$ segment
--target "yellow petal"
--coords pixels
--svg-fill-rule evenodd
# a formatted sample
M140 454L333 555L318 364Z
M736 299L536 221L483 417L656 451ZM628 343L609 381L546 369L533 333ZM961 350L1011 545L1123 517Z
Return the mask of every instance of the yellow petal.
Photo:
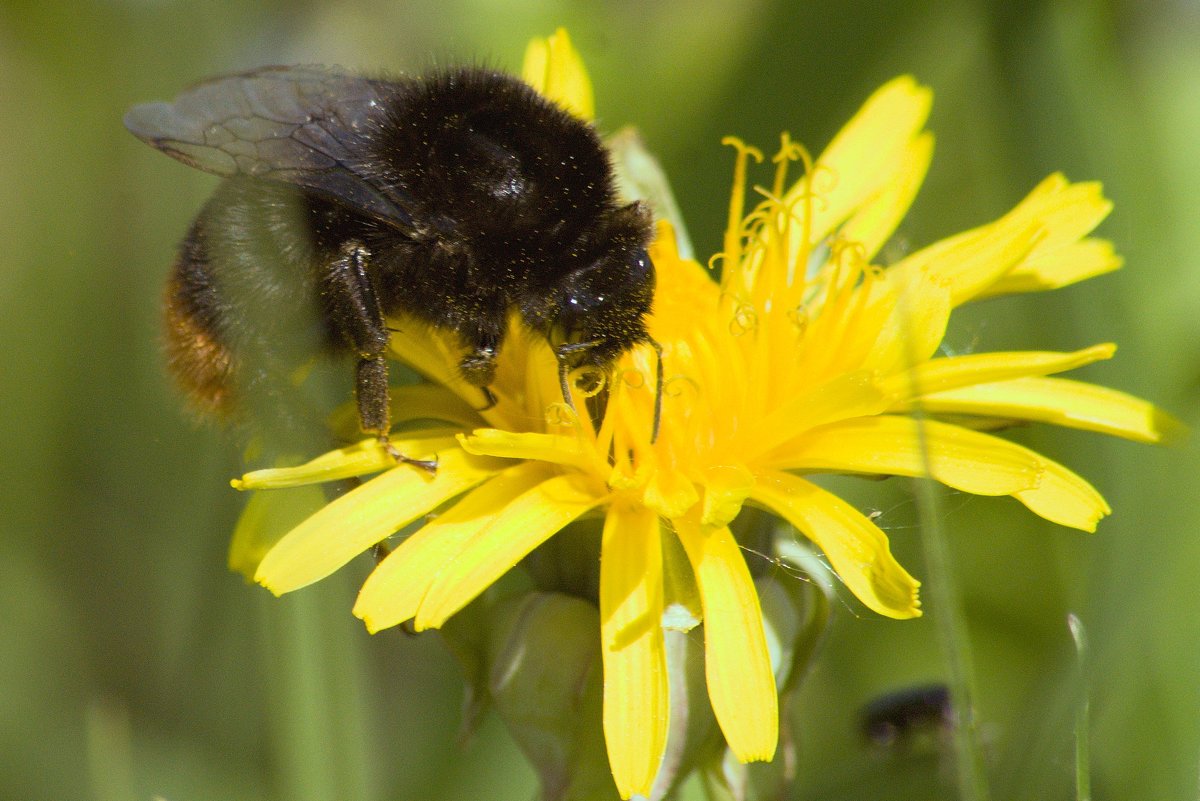
M1003 288L1003 283L1011 276L1018 275L1022 281L1038 273L1040 267L1048 268L1051 275L1059 273L1059 268L1048 264L1062 259L1069 262L1079 258L1078 249L1082 239L1106 218L1112 209L1112 202L1103 196L1102 186L1097 182L1070 183L1063 175L1056 173L1046 178L1007 217L1023 217L1041 226L1042 233L1035 248L1000 284L1001 288L993 287L988 290L989 294L1013 290ZM1110 270L1120 265L1118 259L1114 265L1111 249L1108 253ZM1104 247L1094 248L1091 257L1103 255ZM1063 272L1075 272L1078 268L1070 267Z
M1041 517L1060 524L1089 531L1094 530L1096 522L1111 510L1091 485L1062 466L1020 445L983 433L932 420L919 421L899 416L881 416L840 422L812 431L776 452L782 454L774 465L783 469L812 470L921 477L930 474L935 479L958 490L981 495L1012 495Z
M448 422L458 428L470 428L479 424L480 414L475 408L441 386L430 384L416 384L390 388L390 411L393 424L398 425L411 421L432 420Z
M448 390L472 408L484 408L488 402L479 388L472 385L464 380L457 366L463 354L461 347L444 334L411 317L402 316L388 320L391 331L389 346L390 353L432 381ZM486 413L481 416L491 419Z
M627 799L634 795L649 796L665 748L669 715L665 649L661 622L663 611L662 556L658 515L642 507L613 507L606 517L601 555L600 608L604 687L603 722L611 770L621 797Z
M396 460L375 437L343 448L323 454L301 465L287 468L271 468L254 471L230 482L237 490L277 489L338 480L391 469L397 466ZM440 451L450 448L457 450L457 444L452 436L446 436L445 429L434 432L413 432L427 435L391 440L390 444L400 453L414 459L434 459Z
M667 220L659 220L656 226L656 236L649 247L648 252L655 266L659 290L652 311L652 319L672 315L683 315L690 311L693 316L697 307L715 306L719 296L719 287L710 272L693 259L681 257L674 229Z
M416 613L415 624L417 630L437 627L498 579L531 551L566 525L604 500L604 488L588 482L578 475L555 475L542 481L527 491L510 497L510 501L493 519L477 530L463 544L459 556L444 567L431 584Z
M984 353L934 359L917 365L905 373L889 376L881 382L886 391L899 398L908 398L949 391L978 384L985 384L1030 376L1038 376L1071 370L1099 360L1111 358L1117 348L1112 344L1102 344L1070 353L1024 351Z
M742 762L770 760L775 753L778 731L778 712L775 683L766 642L759 599L738 544L727 528L704 528L690 521L674 521L677 533L695 573L702 600L705 636L705 661L708 692L717 721L733 754Z
M1118 436L1145 443L1162 443L1180 435L1185 428L1182 423L1147 401L1122 392L1093 384L1058 378L1021 378L1008 381L970 386L928 396L920 401L922 408L931 413L978 415L1043 422Z
M919 616L918 583L891 555L888 538L871 520L840 498L801 478L777 471L760 474L750 497L773 511L798 529L824 552L837 575L864 604L879 614L900 619Z
M1043 470L1039 485L1035 488L1014 493L1014 497L1035 513L1052 522L1094 533L1098 520L1110 513L1111 509L1099 492L1087 481L1058 463L1043 457Z
M1043 234L1041 226L1022 215L1005 217L995 223L942 240L911 255L896 264L892 269L899 272L918 269L931 272L947 281L951 294L951 304L956 307L976 296L997 282L1031 253Z
M790 470L914 476L926 476L926 460L922 450L927 450L930 471L936 480L962 491L982 495L1008 495L1037 486L1042 460L1033 452L1002 439L949 424L928 420L921 423L903 416L879 416L843 421L811 431L777 450L775 458L767 460L774 467ZM918 424L924 428L919 437Z
M1123 259L1115 253L1113 246L1109 241L1089 238L1044 254L1039 248L979 296L984 298L1003 294L1052 290L1119 269L1123 264Z
M1045 178L1010 214L1025 215L1028 219L1037 220L1045 230L1045 235L1039 245L1039 252L1048 253L1076 242L1096 228L1111 212L1113 205L1111 201L1104 197L1102 185L1095 181L1071 183L1062 173L1053 173Z
M1099 183L1072 184L1058 173L1048 177L1011 211L999 220L941 241L903 260L895 267L905 269L919 265L934 269L952 281L955 306L978 297L1030 288L1048 288L1116 268L1120 261L1101 245L1083 245L1079 240L1095 227L1111 210L1111 203L1103 197Z
M591 84L579 53L575 50L565 29L560 27L550 38L532 40L527 47L522 70L523 79L539 92L582 119L590 121L595 117L593 93Z
M944 338L952 308L952 296L949 283L930 270L899 270L892 268L885 272L883 278L869 285L869 291L875 296L861 320L855 323L861 327L862 336L871 339L860 339L857 348L864 354L854 366L877 371L885 376L932 358Z
M817 199L812 205L813 215L810 241L820 241L885 184L908 158L910 142L920 133L932 105L932 94L929 89L919 86L911 76L901 76L889 82L872 94L860 110L837 135L817 161L812 183ZM785 200L790 203L809 190L807 177L789 192Z
M726 526L737 516L754 483L754 476L743 464L729 464L727 465L715 465L705 469L702 482L705 491L701 512L701 524L707 526Z
M459 435L459 442L468 453L513 459L535 460L587 469L590 464L590 453L575 436L557 435L538 433L517 433L492 429L477 429L470 435Z
M748 458L814 428L843 419L877 414L889 408L890 398L881 389L873 372L861 370L837 375L831 380L813 387L786 401L761 418L744 422L745 429L739 438L739 444L746 449Z
M534 464L518 464L498 473L490 480L466 494L451 507L403 541L370 575L360 591L353 613L364 620L369 630L373 632L399 624L414 617L429 587L445 567L460 558L465 545L474 534L501 515L512 499L527 493L546 479L545 467Z
M682 516L701 499L693 482L686 477L680 470L668 466L653 471L643 494L643 504L660 515L668 519Z
M894 173L877 193L855 211L838 232L839 237L861 245L866 259L873 258L893 234L908 211L925 179L933 152L933 135L926 131L908 143Z
M364 551L444 502L484 480L498 470L497 462L467 455L456 447L439 452L439 465L435 476L417 467L400 465L374 478L325 506L287 534L271 549L258 567L254 580L278 595L297 589L327 576Z

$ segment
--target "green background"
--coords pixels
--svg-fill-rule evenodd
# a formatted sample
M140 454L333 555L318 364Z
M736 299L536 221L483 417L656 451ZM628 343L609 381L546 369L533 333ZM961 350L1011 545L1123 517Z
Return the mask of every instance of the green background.
M168 97L199 77L267 63L317 62L405 71L469 59L518 69L526 40L566 24L591 70L604 129L635 122L668 171L699 253L719 246L732 153L717 143L729 133L769 150L784 128L817 152L876 85L907 71L934 88L937 152L928 183L900 234L914 248L1000 215L1050 171L1103 182L1117 209L1101 230L1128 259L1124 271L1049 295L988 302L962 314L947 343L958 350L1069 349L1115 339L1119 356L1079 375L1150 398L1195 425L1200 349L1200 7L1189 0L1036 3L938 2L469 2L14 2L0 4L0 376L0 799L97 799L530 799L533 777L495 720L463 745L458 742L460 673L437 637L367 636L348 610L370 560L364 556L332 580L279 601L224 568L227 539L243 499L227 487L239 454L219 432L190 425L159 365L158 299L175 244L215 181L141 145L119 123L129 104ZM1091 635L1091 768L1096 799L1194 798L1200 774L1200 609L1195 438L1166 450L1034 427L1011 435L1082 472L1116 509L1093 536L1045 524L1012 501L946 495L942 511L974 647L985 760L996 799L1073 798L1073 721L1081 692L1065 615L1078 613ZM883 756L864 747L855 731L855 710L879 693L946 675L931 623L880 620L848 599L839 605L828 645L796 705L800 758L793 799L955 798L952 770L936 743ZM903 562L925 579L913 505L901 481L853 485L854 501L877 511Z

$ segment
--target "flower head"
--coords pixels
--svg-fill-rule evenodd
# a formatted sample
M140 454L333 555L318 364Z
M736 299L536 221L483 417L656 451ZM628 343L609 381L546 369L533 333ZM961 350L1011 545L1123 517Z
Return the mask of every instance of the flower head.
M891 555L887 537L870 518L810 478L820 472L928 477L967 493L1013 497L1045 519L1090 532L1110 508L1085 480L1054 461L962 421L1039 420L1151 442L1160 440L1170 420L1143 401L1105 388L1049 376L1113 355L1112 344L1070 352L1014 352L938 355L952 309L977 297L1058 287L1114 269L1121 263L1107 242L1086 237L1110 210L1097 185L1050 176L1002 219L931 245L886 268L876 258L901 221L926 174L934 141L924 129L931 93L904 76L880 88L815 161L785 137L775 161L775 180L748 214L743 207L749 162L762 156L737 141L734 188L718 283L710 270L679 255L670 225L662 222L651 252L659 283L649 330L663 350L662 424L654 438L656 354L645 346L626 354L606 381L607 412L594 424L578 387L574 405L563 403L554 356L544 342L513 324L491 388L497 403L484 411L479 391L456 374L457 350L453 341L403 320L392 340L393 354L428 377L431 383L394 390L395 446L410 456L437 458L436 475L395 463L375 441L365 441L296 468L249 474L238 485L250 489L380 473L295 526L258 563L255 579L279 594L319 580L367 549L438 510L374 569L353 608L372 632L410 620L419 629L439 627L540 544L580 517L597 516L603 520L599 601L604 679L604 724L613 774L623 797L648 793L665 748L668 714L663 609L676 600L663 574L690 568L704 629L708 694L718 723L733 753L743 761L771 759L778 738L776 688L754 582L730 526L747 503L768 510L815 542L852 593L875 612L898 619L919 616L918 583ZM526 77L578 113L591 113L590 88L565 40L532 49Z

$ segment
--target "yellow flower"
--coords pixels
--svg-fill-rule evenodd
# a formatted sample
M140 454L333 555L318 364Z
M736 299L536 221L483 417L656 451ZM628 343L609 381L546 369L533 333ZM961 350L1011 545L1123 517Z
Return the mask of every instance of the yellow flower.
M651 252L659 280L650 332L663 347L662 431L653 439L655 355L648 347L626 354L609 380L607 413L598 427L562 401L554 356L544 342L514 326L499 360L492 407L454 371L459 358L453 342L405 321L393 338L392 351L433 382L394 390L395 447L413 457L438 459L436 475L394 462L373 439L323 456L301 467L250 473L234 485L247 489L287 486L380 472L293 528L261 559L254 578L278 595L317 581L406 526L438 512L401 542L368 578L353 609L372 632L412 620L417 629L437 628L542 543L576 518L602 514L600 609L604 688L604 726L612 771L622 797L649 793L666 743L668 702L662 618L673 584L663 581L680 546L693 575L704 627L707 687L716 719L733 753L743 761L771 759L778 739L776 691L756 589L730 525L746 503L771 511L818 545L846 586L871 609L896 619L919 616L918 583L891 557L887 537L867 516L805 476L826 472L930 477L966 493L1011 496L1048 520L1090 532L1110 508L1085 480L1051 459L978 429L996 421L1039 420L1156 443L1172 422L1148 403L1113 390L1050 376L1113 355L1112 344L1067 353L1015 352L938 356L951 309L979 297L1063 286L1119 267L1110 244L1086 236L1110 211L1098 185L1048 177L1007 216L942 241L883 269L872 261L904 216L926 173L933 139L924 129L931 93L904 76L879 89L815 162L784 137L773 185L749 214L742 213L748 161L759 154L738 142L733 197L718 283L701 265L679 256L670 226L662 222ZM526 78L577 113L590 113L590 86L565 36L530 48ZM788 187L786 169L803 160L805 175Z

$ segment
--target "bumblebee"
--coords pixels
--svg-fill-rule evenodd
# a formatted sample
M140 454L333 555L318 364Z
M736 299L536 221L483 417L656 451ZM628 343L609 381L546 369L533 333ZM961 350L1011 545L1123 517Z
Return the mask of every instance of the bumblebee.
M166 290L165 317L169 368L201 411L238 418L250 406L270 409L288 389L288 377L321 350L347 354L355 359L355 392L361 428L386 442L390 425L388 405L387 317L401 313L455 335L464 352L457 368L488 405L494 402L490 389L511 312L549 343L557 359L564 399L571 404L569 377L578 367L607 372L618 357L640 343L654 346L644 322L654 297L655 269L646 251L652 234L650 214L641 203L619 203L609 158L596 130L507 73L474 67L439 71L420 78L376 79L321 66L270 67L208 80L186 90L172 102L137 105L125 115L125 126L137 137L185 164L225 178L192 224L179 250Z

